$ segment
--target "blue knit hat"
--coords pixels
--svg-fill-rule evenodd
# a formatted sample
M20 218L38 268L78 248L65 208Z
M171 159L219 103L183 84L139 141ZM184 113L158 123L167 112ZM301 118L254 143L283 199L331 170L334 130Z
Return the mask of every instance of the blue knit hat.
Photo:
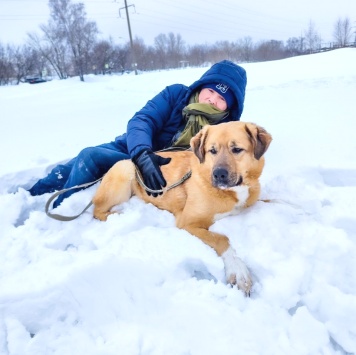
M227 104L227 108L230 109L233 105L235 102L235 97L231 89L226 85L222 83L211 83L207 84L204 84L201 88L201 89L208 88L212 89L224 98Z

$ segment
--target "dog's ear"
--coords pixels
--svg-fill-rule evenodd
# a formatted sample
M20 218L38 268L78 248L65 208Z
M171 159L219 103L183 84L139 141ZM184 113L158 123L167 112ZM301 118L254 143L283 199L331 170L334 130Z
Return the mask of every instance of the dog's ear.
M272 140L272 136L263 128L254 124L245 124L245 129L253 146L254 152L254 156L258 161L262 156L267 150ZM251 125L251 127L248 126Z
M198 158L201 164L202 163L203 163L205 159L205 142L207 137L208 131L208 126L204 126L194 137L191 138L190 143L191 148L194 153Z

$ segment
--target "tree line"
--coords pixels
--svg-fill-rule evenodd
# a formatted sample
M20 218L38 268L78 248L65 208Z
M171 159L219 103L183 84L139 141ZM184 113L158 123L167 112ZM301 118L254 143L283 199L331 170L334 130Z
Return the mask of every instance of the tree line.
M84 4L80 3L75 3L70 0L49 0L50 16L47 24L39 26L41 34L29 33L27 43L20 46L0 44L0 85L7 85L11 83L19 83L31 75L40 77L55 76L61 79L65 79L71 76L77 76L84 82L84 76L91 73L102 74L135 70L143 71L176 68L188 66L198 66L226 59L236 62L254 62L281 59L293 56L352 45L356 44L350 18L339 19L335 22L333 35L335 42L324 44L312 21L304 32L302 36L289 38L286 42L274 40L267 40L254 43L251 37L245 37L234 42L224 41L219 41L211 45L207 44L186 45L181 36L173 33L159 34L154 40L154 46L147 46L141 38L136 37L133 42L122 45L115 44L111 38L98 40L99 32L96 23L87 19Z

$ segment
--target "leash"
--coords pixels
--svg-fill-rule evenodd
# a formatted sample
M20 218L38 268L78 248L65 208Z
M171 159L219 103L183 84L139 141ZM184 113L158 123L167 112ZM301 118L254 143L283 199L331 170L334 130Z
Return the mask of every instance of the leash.
M95 181L87 183L80 185L78 185L58 191L51 196L48 200L45 206L45 211L48 217L61 221L71 221L77 218L83 214L92 204L91 200L86 207L78 214L73 216L66 216L58 214L50 213L49 209L53 200L60 195L68 191L75 189L87 187L91 186L103 179L103 176ZM136 174L136 178L141 187L148 192L153 193L162 193L169 190L174 188L183 183L190 178L192 174L191 170L186 173L182 178L168 187L159 190L155 190L151 189L145 185L141 175L137 167L135 165Z
M87 187L91 186L103 179L103 176L95 181L79 185L78 185L58 191L51 196L48 200L45 206L45 211L48 217L61 221L71 221L77 218L81 215L92 205L92 201L90 201L88 205L78 214L73 216L66 216L58 214L50 213L49 208L53 200L60 195L68 191L75 189Z
M266 203L274 203L287 205L292 207L296 209L299 209L305 212L303 208L300 206L296 204L294 204L288 201L281 199L260 199L257 201L260 201Z
M58 214L51 213L49 210L51 204L54 199L60 195L68 191L75 189L88 187L93 185L103 179L103 176L95 181L75 186L58 191L51 196L48 200L45 206L45 211L48 217L61 221L71 221L77 218L87 211L92 204L91 200L87 205L79 214L72 216L66 216ZM188 171L181 179L169 186L162 189L156 190L151 189L145 185L141 174L135 164L136 178L141 187L146 191L152 193L161 193L166 192L182 184L192 176L192 170ZM299 206L291 203L280 199L260 199L259 201L266 203L274 203L285 204L297 209L303 209Z
M147 186L145 185L141 174L139 170L135 164L136 178L141 187L146 191L152 193L157 193L159 194L170 190L171 189L176 187L183 183L190 178L192 174L191 170L186 173L182 178L168 187L162 188L164 189L155 190L151 189ZM191 151L191 147L172 146L158 151L156 152L166 152L173 151L171 152L180 151Z
M178 186L183 183L191 177L192 173L192 171L191 170L186 173L181 179L169 186L162 189L156 190L151 189L145 185L141 174L136 166L135 165L136 173L136 178L141 187L146 191L152 193L162 193L174 188Z

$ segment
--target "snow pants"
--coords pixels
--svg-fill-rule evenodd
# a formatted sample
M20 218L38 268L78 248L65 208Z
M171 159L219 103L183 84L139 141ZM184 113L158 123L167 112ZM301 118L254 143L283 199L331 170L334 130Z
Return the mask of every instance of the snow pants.
M112 142L93 147L89 147L82 150L77 156L66 163L57 166L44 178L39 180L32 188L28 190L32 196L45 194L82 184L92 182L100 178L118 161L131 158L124 146L119 146L116 142ZM78 188L66 192L60 195L53 203L54 208L60 205L64 199L84 188Z

